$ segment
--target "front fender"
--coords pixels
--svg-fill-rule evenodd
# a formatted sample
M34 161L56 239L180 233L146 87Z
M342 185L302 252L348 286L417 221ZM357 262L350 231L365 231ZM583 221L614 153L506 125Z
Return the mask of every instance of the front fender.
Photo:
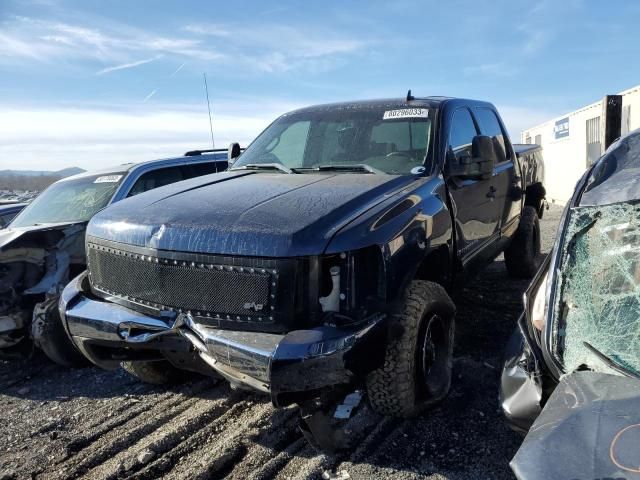
M418 178L415 182L342 228L332 239L325 253L338 253L376 246L381 250L383 259L386 301L392 301L398 297L410 280L414 278L425 259L436 252L447 259L444 265L438 264L434 268L451 268L452 248L452 225L451 214L447 206L445 185L442 177Z

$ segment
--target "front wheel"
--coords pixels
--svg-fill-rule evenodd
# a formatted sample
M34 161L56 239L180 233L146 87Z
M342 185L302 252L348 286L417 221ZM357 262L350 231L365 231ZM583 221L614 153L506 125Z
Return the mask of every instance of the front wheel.
M88 366L89 362L74 345L65 330L57 307L58 303L58 296L47 299L46 301L36 305L33 318L32 333L34 339L37 346L40 347L47 357L54 362L62 366L78 368Z
M453 355L455 306L442 286L432 282L413 280L406 290L401 307L391 318L390 337L387 343L384 365L367 376L367 389L371 406L381 414L405 418L417 415L446 396L451 385Z

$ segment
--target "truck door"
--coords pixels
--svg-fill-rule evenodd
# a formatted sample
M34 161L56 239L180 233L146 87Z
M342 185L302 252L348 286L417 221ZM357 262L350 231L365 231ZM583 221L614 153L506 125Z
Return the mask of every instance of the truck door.
M518 165L506 131L493 110L485 107L477 107L472 110L481 134L492 137L494 141L502 150L504 156L500 155L504 160L495 166L493 184L495 188L495 205L499 210L499 227L501 234L506 234L510 237L514 232L519 218L522 176L518 174L517 169Z
M492 259L499 235L499 223L502 210L496 201L498 183L493 175L490 179L473 179L463 178L447 175L447 183L453 206L457 236L457 255L462 261L465 268ZM447 143L445 172L454 163L460 162L464 159L472 156L472 143L475 136L480 134L468 108L460 108L454 111L450 125Z

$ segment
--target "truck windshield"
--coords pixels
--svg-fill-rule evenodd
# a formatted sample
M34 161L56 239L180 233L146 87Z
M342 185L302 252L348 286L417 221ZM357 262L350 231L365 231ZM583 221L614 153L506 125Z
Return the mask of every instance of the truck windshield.
M11 222L10 227L28 227L42 224L76 222L82 222L90 220L92 216L108 204L125 174L120 172L115 174L86 176L81 178L59 181L49 187L28 206Z
M264 131L247 149L232 168L259 168L259 165L281 164L294 173L308 173L329 168L339 172L368 173L409 174L413 168L428 164L432 131L433 110L428 108L386 107L365 107L359 108L331 108L303 111L282 116Z

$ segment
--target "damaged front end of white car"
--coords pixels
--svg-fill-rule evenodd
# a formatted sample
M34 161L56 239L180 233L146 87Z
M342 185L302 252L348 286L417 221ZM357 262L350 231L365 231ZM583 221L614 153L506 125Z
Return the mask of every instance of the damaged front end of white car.
M82 360L69 341L70 353L59 347L67 344L64 331L59 321L57 308L60 293L72 275L85 268L84 239L86 224L39 225L21 228L12 228L0 232L0 356L7 358L29 355L34 345L40 347L50 358L58 363L71 366Z
M640 414L636 407L640 402L640 129L618 139L578 183L575 192L562 217L555 246L525 295L525 311L509 344L501 381L500 403L511 426L529 435L511 465L518 478L550 478L539 467L549 463L549 458L540 458L538 463L531 459L533 450L574 459L573 446L590 444L582 450L584 458L572 463L562 463L567 478L582 478L586 473L590 478L617 477L626 471L610 459L592 461L598 449L609 452L604 437L590 435L591 428L562 428L554 420L556 441L547 440L536 447L551 410L554 418L570 418L557 410L559 405L565 405L566 414L588 407L579 424L599 425L604 433L608 428L619 429L620 405L628 405L625 422L640 423ZM627 383L636 386L625 394L620 388L604 388L595 396L573 395L574 402L558 401L581 374L579 383L593 385L593 378L583 378L585 374L627 378ZM617 385L616 381L597 378L601 385Z

